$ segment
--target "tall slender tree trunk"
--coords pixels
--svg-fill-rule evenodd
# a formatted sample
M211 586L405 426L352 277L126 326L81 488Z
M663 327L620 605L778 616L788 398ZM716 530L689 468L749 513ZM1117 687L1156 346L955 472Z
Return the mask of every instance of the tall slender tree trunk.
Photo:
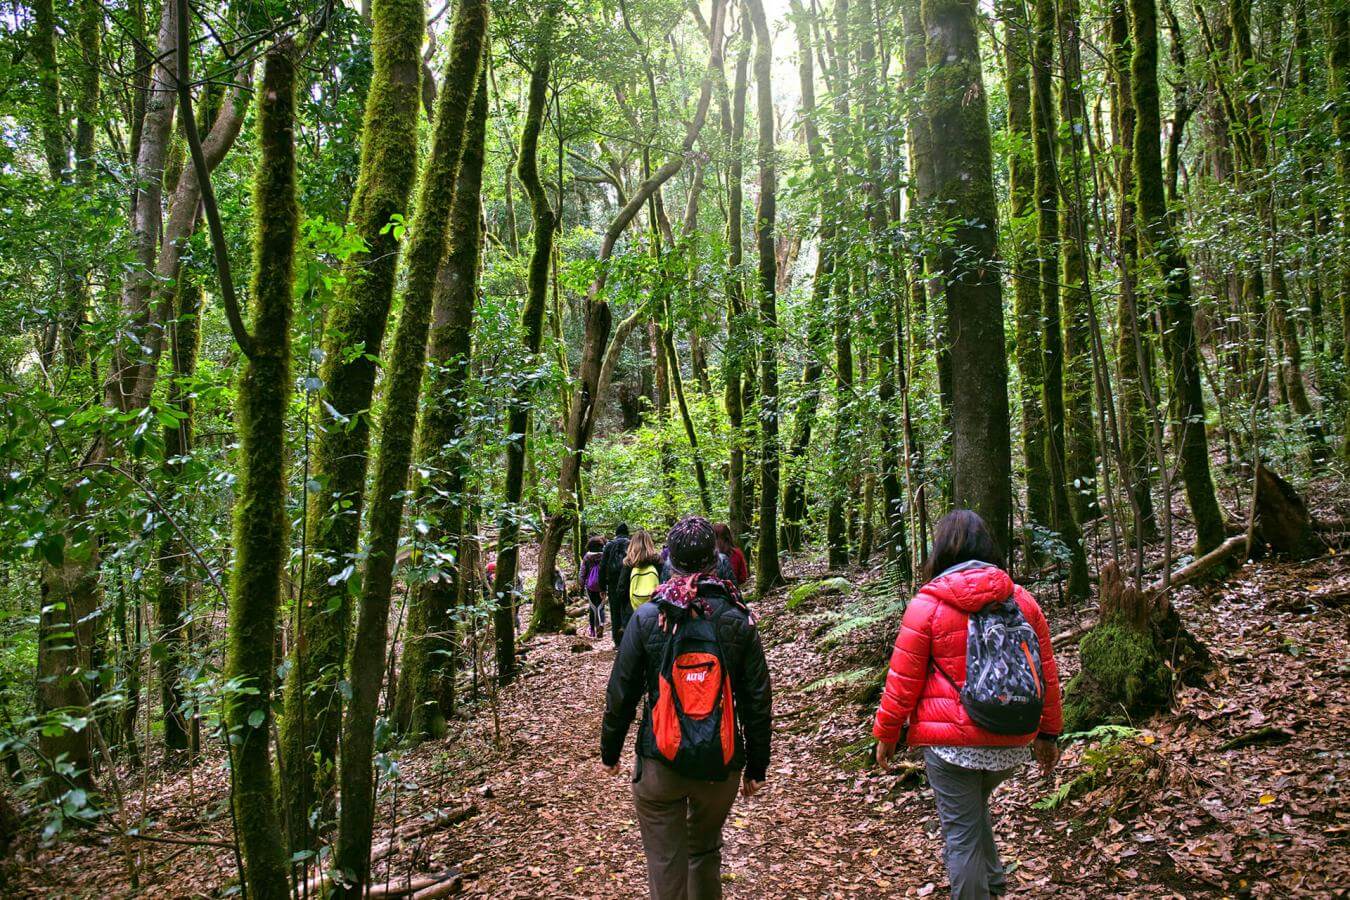
M1064 441L1063 347L1059 289L1059 253L1058 192L1055 146L1056 127L1053 100L1053 67L1056 24L1054 0L1034 0L1035 19L1032 31L1031 75L1031 124L1033 138L1040 290L1042 366L1047 468L1050 476L1051 524L1070 552L1069 596L1085 597L1090 589L1084 551L1067 489Z
M299 215L295 194L293 47L285 42L267 52L259 97L258 130L261 150L254 191L255 218L252 345L238 387L237 429L240 441L240 473L236 489L231 586L225 676L237 691L225 701L225 716L231 750L234 814L249 894L256 900L284 900L287 896L287 856L281 830L270 747L276 639L282 572L287 554L286 481L286 412L291 390L290 343L293 262Z
M821 190L821 220L818 235L818 256L807 313L807 353L787 456L788 478L784 492L782 537L785 550L798 551L802 548L807 510L805 459L809 446L821 392L820 383L830 333L826 311L834 268L835 239L834 220L837 200L816 121L815 78L810 23L800 0L791 0L798 45L798 63L801 93L801 116L813 177Z
M536 53L529 84L528 101L517 166L518 175L530 201L534 226L532 253L527 276L527 299L522 315L524 350L531 360L540 352L548 286L548 268L552 252L556 217L538 175L538 142L543 123L552 58L555 6L550 6L538 31ZM523 470L527 449L527 427L531 390L527 381L517 385L509 407L505 506L498 524L498 551L493 588L496 601L494 620L497 641L496 658L498 677L505 680L515 675L514 606L519 600L516 589L518 561L518 519L515 508L523 497ZM547 584L551 597L554 560L539 560L537 584ZM556 600L554 605L560 608L562 600ZM536 602L535 616L541 614Z
M124 280L119 311L122 321L118 340L113 349L113 362L104 386L106 406L123 412L143 406L154 376L149 364L154 354L144 351L154 345L151 296L155 281L156 261L163 231L162 202L165 163L169 148L175 108L177 49L177 3L166 2L162 4L157 50L146 102L134 171L135 193L131 217L133 263Z
M451 212L449 249L437 275L429 343L429 385L417 451L421 476L417 491L419 515L427 522L426 542L436 550L436 556L422 561L434 565L436 576L416 586L412 593L395 714L396 724L415 741L441 738L454 711L456 656L456 603L463 571L459 552L465 505L464 488L469 465L465 432L474 309L477 293L481 241L481 191L489 91L484 68L476 91Z
M57 59L56 26L52 0L35 0L33 7L34 26L30 46L37 62L38 80L38 110L42 146L50 177L55 184L60 184L64 179L69 164L65 122L62 110L61 85Z
M891 255L882 236L887 224L887 209L882 182L881 133L886 127L878 105L877 86L884 82L884 73L879 72L876 56L875 23L872 0L860 0L858 7L859 25L859 113L864 134L865 194L869 245L864 282L871 296L874 327L878 336L878 374L880 479L882 491L883 544L887 560L894 563L904 556L904 500L900 476L902 457L900 421L897 415L897 325L893 292L896 281L888 270Z
M830 307L834 345L834 427L831 443L831 462L834 472L827 522L827 543L830 568L845 568L849 561L851 536L849 506L854 500L855 431L850 421L854 398L854 360L852 336L851 275L847 267L835 263L831 278ZM849 10L848 0L835 0L836 42L832 88L834 115L830 128L835 163L833 172L835 196L839 201L847 195L844 180L847 160L852 143L850 105ZM917 17L918 0L909 0L907 7L913 5ZM920 36L918 49L922 54L922 40Z
M1029 77L1030 29L1024 0L1003 0L998 11L1004 23L1004 57L1008 112L1008 128L1014 139L1009 161L1010 207L1015 324L1017 328L1015 354L1021 382L1022 446L1026 487L1025 524L1047 525L1051 522L1049 474L1045 459L1046 435L1042 402L1043 380L1039 278L1037 267L1036 221L1032 216L1035 169L1032 153L1031 103Z
M172 528L160 549L157 614L159 631L158 639L166 651L159 661L163 735L166 748L171 751L187 749L189 745L188 723L181 708L184 699L183 670L189 659L189 621L185 616L190 604L192 579L186 576L189 548L183 536ZM164 473L171 486L183 476L185 465L192 450L195 401L189 384L195 373L200 341L201 288L193 278L179 277L177 314L170 326L171 363L174 377L168 385L166 403L178 416L176 423L164 429L165 456Z
M1163 345L1170 372L1173 396L1172 409L1182 478L1197 530L1196 551L1203 554L1223 542L1226 531L1210 474L1203 398L1201 390L1197 343L1194 332L1189 262L1172 233L1165 202L1160 144L1161 123L1157 63L1157 14L1155 0L1130 0L1133 46L1131 77L1135 108L1134 171L1136 183L1136 209L1142 237L1141 246L1160 271L1164 286L1161 301L1164 328Z
M351 695L342 724L340 778L342 798L335 863L352 878L343 892L354 897L361 895L369 874L369 855L375 804L373 773L374 729L385 662L390 597L426 356L427 338L436 280L445 253L451 212L470 106L483 64L489 17L488 0L465 0L456 8L449 61L438 101L431 148L419 190L406 257L404 300L389 362L385 411L380 426L379 451L371 490L367 547L355 631L347 664Z
M1007 378L1001 290L997 253L996 202L993 185L992 152L976 22L977 0L923 0L922 11L930 76L925 100L934 135L943 135L948 145L932 159L936 202L946 204L952 225L949 239L939 248L940 267L946 283L947 321L952 350L952 443L953 491L956 504L974 509L987 521L1001 547L1008 547L1011 506L1011 446Z
M1341 187L1341 218L1342 246L1350 246L1350 9L1343 3L1331 2L1327 8L1331 107L1334 111L1334 126L1337 139L1336 167ZM1343 371L1350 372L1350 259L1341 256L1339 294L1341 314L1341 342ZM1341 456L1350 462L1350 398L1343 397L1345 411L1342 428Z
M739 543L744 543L751 526L751 514L747 502L747 481L743 427L745 408L743 401L745 383L754 376L747 371L747 360L754 359L746 314L743 266L743 156L750 42L745 40L737 57L731 98L723 89L722 118L729 159L727 176L728 192L726 239L728 247L727 308L729 342L724 354L725 403L730 434L728 481L728 524Z
M149 395L141 391L152 382L151 369L144 373L146 358L143 349L153 343L151 291L162 234L162 201L164 166L173 114L178 37L176 3L167 1L162 7L152 81L156 89L154 102L146 108L134 168L137 188L131 214L133 262L125 278L119 310L122 319L103 388L105 406L120 413L144 407ZM95 623L102 596L99 579L100 557L93 519L85 501L81 475L71 482L63 499L68 521L61 561L43 567L41 579L42 610L39 623L37 709L40 715L60 710L78 716L85 712L91 700L88 687L78 673L92 666L97 638ZM92 787L90 729L40 730L39 746L45 759L62 758L77 774L62 779L86 788ZM53 45L49 64L41 61L44 52L39 48L40 69L45 70L40 87L44 105L60 98ZM54 135L43 135L49 169L57 163L65 171L64 123L49 122L61 131L59 148ZM95 468L107 461L110 449L101 435L85 455L84 468Z
M1145 317L1141 315L1136 298L1138 247L1134 210L1133 148L1135 119L1130 73L1131 46L1126 0L1113 0L1110 17L1113 130L1114 141L1121 149L1116 175L1119 204L1116 227L1116 242L1121 282L1117 305L1117 337L1116 358L1119 388L1118 399L1126 460L1130 481L1126 487L1130 494L1136 540L1151 541L1157 537L1158 529L1152 501L1150 448L1144 385L1149 366L1144 339Z
M1072 512L1080 526L1099 515L1092 408L1093 372L1092 368L1090 292L1085 223L1086 200L1082 186L1082 164L1087 127L1080 46L1080 12L1078 0L1058 0L1058 26L1061 57L1060 113L1066 135L1063 145L1059 226L1063 314L1064 318L1063 369L1065 476Z
M373 391L395 284L400 240L389 224L406 213L417 170L417 137L424 11L419 0L375 0L371 9L373 70L363 121L361 166L348 221L365 246L346 262L342 292L326 323L318 409L319 420L312 461L313 479L320 486L310 496L306 519L307 571L285 689L279 751L289 787L285 799L289 843L292 851L315 848L322 829L311 829L310 814L316 803L323 808L322 821L330 821L343 700L340 689L348 648L352 604L360 562L358 548L367 474Z
M746 0L746 8L752 23L755 37L754 68L757 95L759 191L755 231L758 249L760 357L760 459L759 514L755 586L762 596L783 582L778 553L779 451L779 402L777 344L777 259L775 251L776 197L776 162L774 157L775 123L772 92L772 37L761 0Z

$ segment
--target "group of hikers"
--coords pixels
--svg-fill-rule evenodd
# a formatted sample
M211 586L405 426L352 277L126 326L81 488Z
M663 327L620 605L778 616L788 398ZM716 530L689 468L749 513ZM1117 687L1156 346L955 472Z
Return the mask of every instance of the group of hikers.
M730 533L694 515L671 527L662 554L642 530L624 542L627 528L620 526L613 541L591 540L584 576L622 558L619 574L590 594L593 632L603 611L597 595L608 592L617 650L609 680L600 741L601 762L610 775L618 775L626 736L641 708L631 789L645 852L650 896L659 900L720 898L722 830L739 789L746 799L755 795L767 780L771 738L771 679L755 616L741 595ZM928 782L934 792L953 898L979 900L1005 893L1005 879L992 828L988 801L993 790L1035 757L1045 777L1054 770L1062 724L1060 685L1047 622L1035 599L1007 575L1003 555L985 522L974 512L957 509L938 523L924 569L925 583L905 609L873 726L876 762L884 768L901 740L923 750ZM654 568L659 580L648 594L634 593L633 583Z
M617 523L612 539L596 534L589 536L578 576L588 599L588 632L591 638L601 638L606 619L606 598L612 637L616 648L620 645L625 629L635 610L652 599L658 587L671 579L673 571L669 542L658 553L651 533L641 528L630 536L628 524ZM720 578L738 588L749 579L748 564L728 525L719 523L711 526L716 554L713 572Z

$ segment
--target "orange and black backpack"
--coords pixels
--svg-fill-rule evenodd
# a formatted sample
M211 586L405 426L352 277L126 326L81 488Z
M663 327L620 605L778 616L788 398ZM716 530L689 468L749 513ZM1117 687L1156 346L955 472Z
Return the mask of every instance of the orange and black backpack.
M698 780L721 781L730 773L736 748L736 727L732 683L718 637L716 615L708 616L695 609L684 609L662 603L660 624L666 638L654 689L648 695L651 731L646 755L661 760L683 775Z

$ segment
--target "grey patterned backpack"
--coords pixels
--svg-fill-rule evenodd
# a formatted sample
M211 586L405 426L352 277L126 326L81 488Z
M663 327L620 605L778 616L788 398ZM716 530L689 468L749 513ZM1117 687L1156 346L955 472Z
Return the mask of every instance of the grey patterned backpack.
M1026 735L1037 731L1044 704L1044 679L1037 635L1013 597L1004 600L992 602L969 616L966 651L966 681L960 691L961 701L972 721L981 728L998 735Z

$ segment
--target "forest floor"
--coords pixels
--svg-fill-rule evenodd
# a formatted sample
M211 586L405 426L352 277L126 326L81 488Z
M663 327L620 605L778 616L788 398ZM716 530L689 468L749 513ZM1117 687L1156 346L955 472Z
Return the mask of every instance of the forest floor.
M1350 691L1350 552L1331 552L1307 563L1253 562L1225 581L1179 592L1176 601L1184 620L1213 652L1213 666L1201 683L1179 689L1175 708L1123 733L1070 744L1052 785L1029 767L994 794L993 815L1014 896L1099 897L1346 896L1350 878ZM383 795L379 844L398 826L423 833L394 841L394 852L376 865L377 880L397 884L412 872L458 871L463 893L495 897L633 897L645 894L644 859L626 777L609 777L597 761L604 688L615 652L609 639L548 634L524 643L522 677L499 695L497 718L486 701L446 739L403 754ZM749 800L739 797L725 829L724 876L728 897L943 896L946 889L935 810L912 752L886 773L870 766L870 714L899 612L872 574L856 571L849 593L817 595L789 609L785 591L756 601L775 688L773 761L765 791ZM223 847L135 842L141 888L129 889L123 841L106 836L20 850L9 882L30 896L217 896L234 877L233 856ZM126 788L127 817L154 823L145 833L226 841L230 830L223 765L216 759ZM822 577L823 565L799 560L787 572L795 581ZM1046 603L1053 631L1070 627L1080 616ZM1076 648L1059 649L1064 680L1077 669Z

